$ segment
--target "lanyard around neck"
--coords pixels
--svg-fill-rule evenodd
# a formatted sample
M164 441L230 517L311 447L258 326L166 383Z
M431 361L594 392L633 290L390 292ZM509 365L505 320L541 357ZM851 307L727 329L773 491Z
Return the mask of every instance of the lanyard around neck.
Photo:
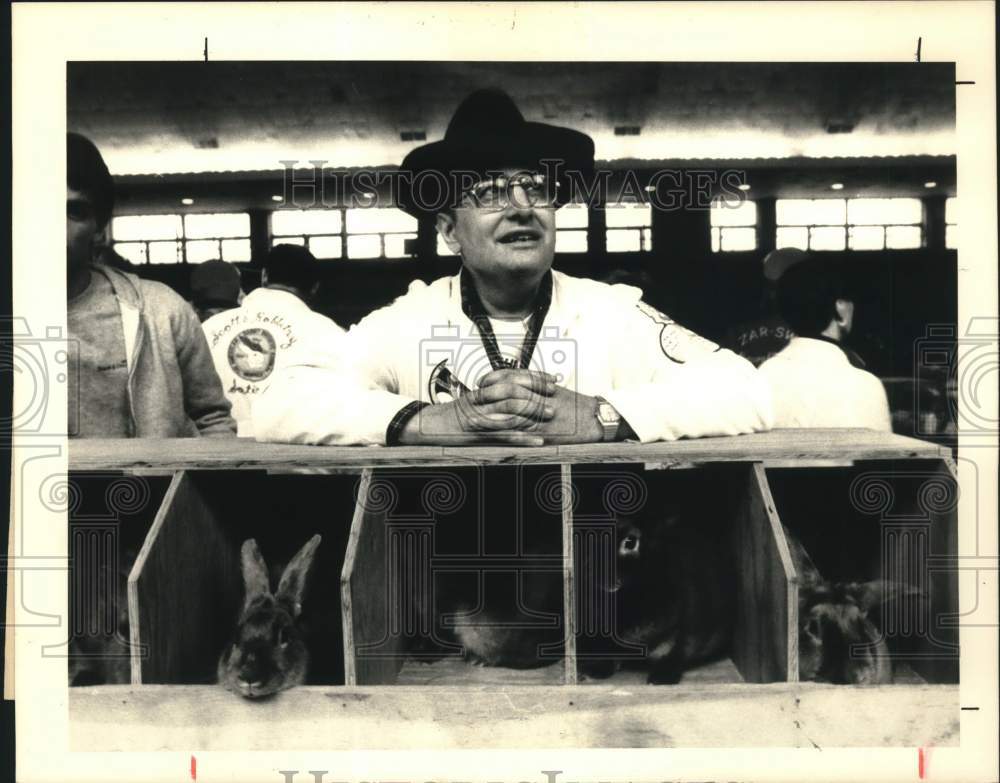
M518 362L506 359L501 355L494 331L471 276L463 272L460 277L461 281L461 296L463 312L476 326L493 369L524 369L528 368L542 326L550 306L552 290L552 276L550 271L543 277L527 327Z

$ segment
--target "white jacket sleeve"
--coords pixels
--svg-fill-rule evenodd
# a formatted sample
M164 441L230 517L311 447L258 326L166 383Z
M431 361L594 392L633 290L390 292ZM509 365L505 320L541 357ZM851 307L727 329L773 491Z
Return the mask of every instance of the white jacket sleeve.
M395 393L395 379L382 361L381 347L391 343L379 339L379 320L368 318L334 341L329 333L301 341L294 359L277 372L268 389L253 403L254 432L257 440L319 445L384 445L387 426L399 410L413 400Z
M769 429L774 424L770 388L749 361L695 334L641 301L622 298L614 306L621 311L615 321L619 329L617 350L613 351L614 388L601 393L626 420L642 442L667 441L688 437L734 435Z

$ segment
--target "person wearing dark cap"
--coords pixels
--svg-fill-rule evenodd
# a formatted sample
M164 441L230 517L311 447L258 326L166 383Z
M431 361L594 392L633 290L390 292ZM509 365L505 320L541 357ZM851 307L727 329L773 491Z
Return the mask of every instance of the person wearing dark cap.
M793 331L777 310L777 284L784 272L807 257L805 252L797 248L772 249L762 260L762 287L761 304L758 316L731 328L724 339L724 344L740 355L746 358L757 367L786 347L794 335Z
M572 197L571 186L594 175L594 146L591 137L574 130L525 120L509 95L497 89L473 92L457 109L442 140L416 148L403 159L397 205L413 216L435 221L439 236L462 259L461 273L429 283L414 282L404 296L365 318L348 332L347 351L336 367L297 367L275 381L253 408L257 439L328 444L577 443L630 438L645 441L752 432L770 426L770 399L765 385L747 361L690 332L642 301L639 289L607 284L554 271L555 211Z
M99 151L91 141L75 132L67 134L67 316L69 337L74 347L68 379L69 409L68 432L71 437L102 438L146 437L233 436L236 428L199 323L189 305L169 287L101 263L104 238L114 205L114 183Z
M255 400L267 390L272 375L280 372L289 364L326 362L340 350L344 330L333 321L309 308L319 288L319 263L306 247L289 244L280 244L273 247L264 261L261 286L247 295L240 306L212 316L202 324L216 368L231 404L240 437L253 437L252 408Z
M787 347L761 365L759 371L772 387L776 427L787 428L812 427L855 427L891 431L891 420L886 391L880 379L864 369L864 362L844 344L854 321L854 305L840 277L827 261L806 257L784 269L777 285L777 303L780 314L795 332Z
M239 306L243 296L240 271L235 265L221 260L209 260L196 265L192 268L189 282L191 294L191 303L202 322L217 314Z

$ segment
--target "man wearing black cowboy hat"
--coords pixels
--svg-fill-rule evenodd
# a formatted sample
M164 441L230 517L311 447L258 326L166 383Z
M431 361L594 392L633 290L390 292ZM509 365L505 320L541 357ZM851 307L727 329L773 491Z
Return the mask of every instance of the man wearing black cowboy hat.
M509 96L498 90L481 90L468 97L455 112L443 140L414 149L403 162L398 205L413 216L433 215L441 238L463 260L461 273L426 284L417 282L395 303L369 315L351 330L337 365L289 367L256 404L254 414L257 439L321 444L576 443L629 438L648 441L752 432L771 426L770 392L749 362L688 331L641 301L641 291L630 286L605 284L553 271L556 211L569 197L568 184L588 179L594 168L594 141L578 131L526 121Z

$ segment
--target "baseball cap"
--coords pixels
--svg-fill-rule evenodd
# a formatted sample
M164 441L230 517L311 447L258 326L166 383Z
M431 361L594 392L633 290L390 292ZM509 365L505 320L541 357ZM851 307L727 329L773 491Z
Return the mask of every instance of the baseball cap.
M763 259L763 269L765 278L772 281L777 281L790 268L808 259L808 254L801 249L788 247L775 249L768 253Z

